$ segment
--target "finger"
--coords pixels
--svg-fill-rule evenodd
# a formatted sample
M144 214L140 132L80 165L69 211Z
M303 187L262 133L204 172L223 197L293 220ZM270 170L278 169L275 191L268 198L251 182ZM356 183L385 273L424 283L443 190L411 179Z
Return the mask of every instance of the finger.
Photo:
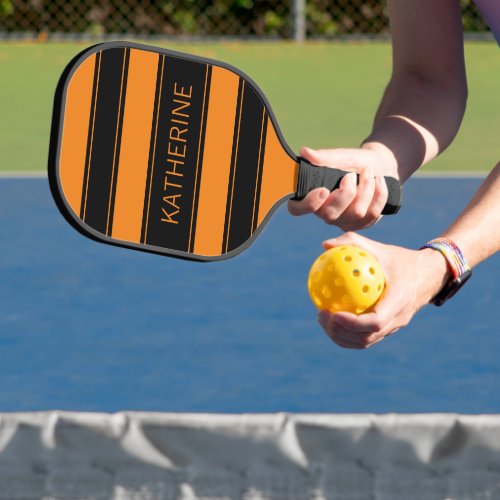
M392 332L384 334L382 333L373 334L369 336L364 339L365 343L365 348L369 348L379 343L384 340L391 335L396 332L400 328L395 328Z
M366 339L361 335L347 331L335 322L336 313L330 313L329 311L323 310L318 315L318 321L323 328L325 332L334 342L343 347L361 349L366 346Z
M344 218L346 222L363 220L367 214L369 208L373 201L375 190L375 180L372 168L368 167L362 170L359 174L359 179L356 191L356 195L354 199L344 212Z
M354 334L367 336L373 334L378 333L384 328L384 321L377 313L373 312L358 315L348 312L337 312L335 316L334 322L337 328Z
M332 324L328 332L329 336L343 342L348 345L355 348L360 349L365 348L367 344L367 339L368 335L360 334L354 334L345 330L337 325Z
M315 213L329 224L334 224L349 206L356 197L357 187L357 178L355 173L349 173L342 178L339 188L332 192L319 209Z
M300 201L292 200L288 201L288 209L290 214L296 216L304 215L315 212L322 206L330 194L327 188L319 188L315 189L309 193Z
M385 335L385 337L391 336L392 335L400 330L400 328L395 328L395 329Z
M345 348L354 349L363 349L362 345L356 339L352 339L343 335L342 335L328 327L323 327L323 329L329 338L335 343L341 347Z
M390 284L386 286L381 298L372 311L378 318L374 321L378 327L378 332L386 336L395 332L409 323L417 310L412 305L408 306L408 301L412 303L412 298L406 295L395 287L391 287Z
M327 334L332 341L339 346L344 348L360 350L364 348L354 343L343 340Z
M378 343L384 339L386 335L391 335L380 332L355 332L347 330L335 322L335 317L331 323L330 333L336 338L344 342L355 346L360 349L366 349Z
M389 286L384 292L380 300L371 312L357 315L347 312L339 312L335 314L334 321L337 329L342 329L348 332L366 337L369 342L384 337L388 334L394 332L403 325L399 312L398 304L401 302L400 297L391 293Z
M385 338L386 337L382 336L381 337L369 342L366 346L365 348L370 348L384 340Z
M375 186L372 202L368 209L366 214L365 221L367 225L372 225L379 221L382 217L381 214L387 202L388 196L388 190L387 185L383 176L377 175L374 180Z
M396 332L399 328L392 329L388 332L354 331L346 329L343 325L342 321L338 321L343 315L352 316L360 317L349 313L331 313L326 310L322 310L318 316L318 321L323 328L325 332L334 342L342 347L360 349L366 349L382 341L386 336Z
M360 335L351 333L346 331L342 329L336 329L334 330L325 330L327 334L332 340L340 345L351 348L360 349L365 349L381 341L384 337L381 335Z

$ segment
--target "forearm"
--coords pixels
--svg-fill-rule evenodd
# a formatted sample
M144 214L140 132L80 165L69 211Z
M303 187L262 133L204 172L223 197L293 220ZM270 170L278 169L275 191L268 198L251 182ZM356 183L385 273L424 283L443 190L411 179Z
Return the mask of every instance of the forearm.
M453 241L461 250L471 268L500 250L500 161L482 184L468 205L455 221L440 235ZM453 275L445 258L441 253L429 248L418 251L422 260L420 267L423 271L419 276L420 280L418 287L422 305L435 297Z
M442 235L452 240L460 247L471 267L476 265L500 250L500 161L490 173L463 212Z
M460 4L458 0L408 0L403 2L399 0L388 0L387 5L391 28L393 69L391 78L378 109L371 134L364 142L364 148L375 149L399 176L403 182L420 166L433 158L447 147L456 134L464 114L467 92Z
M467 91L465 82L428 81L416 75L406 73L393 76L386 90L376 115L372 132L363 144L363 148L376 149L383 155L393 171L403 183L415 170L435 157L449 145L459 129L465 109Z

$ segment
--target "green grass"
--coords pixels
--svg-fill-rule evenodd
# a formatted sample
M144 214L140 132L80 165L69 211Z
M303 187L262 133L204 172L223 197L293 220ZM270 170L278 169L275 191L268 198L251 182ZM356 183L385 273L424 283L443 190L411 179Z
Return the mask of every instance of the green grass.
M313 147L356 147L370 130L372 118L391 70L390 47L389 43L308 43L304 45L289 43L197 43L193 44L168 44L170 48L224 60L238 67L250 75L261 87L271 102L284 136L294 151L304 144ZM0 47L0 170L44 170L46 166L53 94L59 75L70 58L84 48L87 44L49 43L2 43ZM462 128L453 145L439 158L431 163L426 169L439 170L486 170L492 167L499 157L496 141L500 124L498 83L500 79L500 66L498 62L498 49L494 43L470 43L465 46L469 79L469 104Z

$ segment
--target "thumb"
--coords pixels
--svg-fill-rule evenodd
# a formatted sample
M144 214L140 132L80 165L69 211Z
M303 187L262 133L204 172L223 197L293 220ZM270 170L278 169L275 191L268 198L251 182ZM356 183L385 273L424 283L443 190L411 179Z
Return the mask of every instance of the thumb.
M319 151L313 149L308 147L302 147L299 152L300 156L314 165L321 166L323 165L322 160L323 155L321 155Z
M329 249L336 246L349 245L353 245L362 247L369 251L371 246L371 240L354 232L346 232L339 236L334 238L329 239L323 242L322 245L325 249Z
M306 147L302 147L299 152L300 156L315 165L322 166L326 166L338 168L346 167L355 171L358 171L360 167L364 164L366 159L363 151L352 149L341 148L329 149L321 149L317 150Z
M388 264L387 258L386 245L366 237L354 232L347 232L339 236L322 242L322 246L326 251L334 247L343 246L356 246L365 250L374 256L377 261L381 264L385 274Z

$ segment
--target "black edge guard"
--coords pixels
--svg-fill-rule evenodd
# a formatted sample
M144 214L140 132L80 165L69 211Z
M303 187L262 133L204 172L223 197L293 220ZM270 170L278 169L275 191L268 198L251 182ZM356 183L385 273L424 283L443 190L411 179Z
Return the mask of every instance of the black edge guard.
M319 187L325 187L331 191L338 188L342 179L348 172L334 168L313 165L302 158L298 158L299 168L297 190L294 200L302 200L310 191ZM401 185L396 178L384 176L388 190L388 200L382 212L383 215L388 215L397 213L401 205L402 191ZM357 175L357 180L359 183L359 175Z

